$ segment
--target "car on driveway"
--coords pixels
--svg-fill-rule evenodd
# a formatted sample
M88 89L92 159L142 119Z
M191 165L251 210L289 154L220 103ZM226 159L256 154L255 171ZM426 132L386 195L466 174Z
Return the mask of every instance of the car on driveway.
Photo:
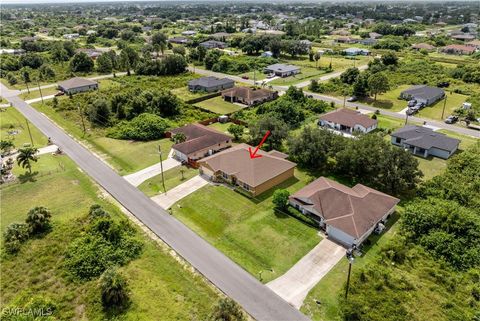
M458 121L458 116L452 115L451 115L447 117L444 122L448 124L452 124Z
M411 107L416 106L414 105L418 102L417 101L413 99L413 100L408 101L408 105L406 106Z
M407 109L406 113L407 115L411 115L415 114L418 110L418 108L412 107L411 107Z
M54 96L57 96L55 97L60 96L61 96L65 94L63 91L60 91L54 94Z

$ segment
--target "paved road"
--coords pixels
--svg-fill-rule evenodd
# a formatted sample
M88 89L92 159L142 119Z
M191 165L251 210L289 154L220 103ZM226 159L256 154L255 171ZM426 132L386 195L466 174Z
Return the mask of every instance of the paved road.
M137 218L223 292L236 301L251 315L258 320L281 321L285 320L300 321L309 319L232 261L222 253L169 214L151 200L89 151L64 132L45 116L19 98L6 92L8 96L3 95L8 100L43 133L50 138L86 173L90 176Z
M165 209L169 208L178 201L208 184L208 181L200 175L194 177L170 190L167 190L166 195L165 193L152 197L151 199L160 206ZM206 212L205 215L209 215Z
M345 248L327 239L324 239L283 275L267 284L272 290L294 306L298 308L302 306L304 300L312 288L340 261L345 255Z

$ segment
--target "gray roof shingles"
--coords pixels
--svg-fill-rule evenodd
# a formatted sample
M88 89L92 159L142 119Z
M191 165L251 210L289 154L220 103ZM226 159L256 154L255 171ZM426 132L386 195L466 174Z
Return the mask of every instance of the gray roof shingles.
M405 140L404 142L410 145L425 149L436 148L448 151L451 151L455 150L460 142L460 140L446 136L445 134L435 132L430 128L420 126L408 125L392 133L391 136L400 138Z

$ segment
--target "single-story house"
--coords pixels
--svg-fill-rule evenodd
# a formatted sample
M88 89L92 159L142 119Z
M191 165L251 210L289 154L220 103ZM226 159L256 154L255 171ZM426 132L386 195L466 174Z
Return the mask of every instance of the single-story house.
M367 39L363 39L359 40L359 43L364 45L371 46L372 46L379 42L378 41L377 39L369 38L365 38Z
M437 87L433 87L425 85L415 85L405 90L400 93L400 98L408 100L416 99L417 103L421 102L428 106L433 104L438 101L445 97L445 91Z
M229 148L232 143L232 137L229 136L206 126L199 124L190 124L170 130L165 134L172 139L175 135L182 132L185 136L185 141L177 143L172 146L173 152L173 157L183 162L193 163L202 158L223 150Z
M259 150L256 155L262 155L258 158L250 158L250 154L249 149L253 150L256 148L245 144L240 144L229 149L203 159L199 161L200 169L200 173L213 181L221 182L225 182L234 186L239 186L240 188L254 196L258 195L294 176L294 171L296 164L287 160L287 155L274 150L269 152Z
M338 43L354 43L358 42L358 39L353 38L346 36L343 36L336 38L334 41Z
M96 49L84 48L80 48L76 50L77 54L79 52L83 52L87 54L88 57L94 60L100 56L103 52L103 51Z
M391 134L391 140L392 144L403 147L408 150L413 154L426 158L430 155L438 157L443 159L447 159L457 151L460 141L459 139L452 138L442 133L435 132L430 128L412 125L408 125L397 130Z
M22 55L26 53L27 52L23 49L0 49L0 56L1 54L14 55Z
M344 50L342 51L348 56L353 56L362 55L366 56L370 54L370 51L366 49L352 47Z
M475 39L475 36L471 34L459 34L457 35L452 35L451 38L456 40L463 41L470 41Z
M286 77L300 73L300 67L293 65L288 65L279 63L277 64L270 65L264 68L264 73L274 74L281 77Z
M183 31L181 34L184 36L194 36L196 33L196 31L188 30L187 31Z
M203 42L199 44L199 45L208 49L213 49L217 48L219 49L223 49L226 47L226 43L219 41L213 40L209 40L204 42Z
M394 211L397 204L400 200L396 198L363 185L358 184L351 188L324 177L320 177L294 194L289 197L289 204L299 210L305 215L309 216L316 220L321 228L324 229L329 238L346 246L350 247L354 245L359 246L362 242L366 240L379 224L383 224Z
M76 93L89 91L98 89L98 82L89 79L77 77L75 77L58 83L58 89L65 93L66 94L74 94Z
M244 104L248 106L252 106L268 101L276 99L278 96L278 92L265 89L255 89L248 87L235 87L230 89L224 90L221 95L224 100L233 103L239 103Z
M345 108L334 110L321 116L318 122L319 126L329 128L337 131L351 133L355 131L359 131L363 133L367 133L377 128L378 124L378 121L367 116L362 114L358 111L353 110Z
M234 87L235 83L232 79L226 78L219 78L211 76L202 77L197 79L190 80L188 83L188 89L193 92L200 91L210 92L214 92Z
M184 37L174 37L167 40L171 43L180 44L184 45L189 43L191 41L188 38Z
M273 57L273 53L270 51L266 51L262 53L261 56L261 57L266 58L268 58Z
M480 40L476 39L471 41L465 44L468 46L470 46L480 50Z
M64 33L63 38L68 39L75 39L80 37L80 34L78 33L72 33L70 34L65 34Z
M375 39L379 39L383 37L383 35L375 32L371 32L368 34L370 38Z
M435 50L436 47L432 45L425 43L416 43L418 44L414 44L410 47L414 50L418 51L423 49L429 51Z
M473 54L476 50L476 48L472 46L464 45L460 45L452 44L441 48L441 52L448 54L467 55Z

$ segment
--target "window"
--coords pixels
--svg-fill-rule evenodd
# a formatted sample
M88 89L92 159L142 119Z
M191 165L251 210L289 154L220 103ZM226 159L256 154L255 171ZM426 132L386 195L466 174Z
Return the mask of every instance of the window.
M401 138L400 137L396 137L396 140L395 140L397 144L400 144L401 142Z
M242 183L242 187L246 190L249 191L250 189L249 185L245 184L247 183Z
M224 172L221 172L221 174L224 179L228 179L228 175Z

